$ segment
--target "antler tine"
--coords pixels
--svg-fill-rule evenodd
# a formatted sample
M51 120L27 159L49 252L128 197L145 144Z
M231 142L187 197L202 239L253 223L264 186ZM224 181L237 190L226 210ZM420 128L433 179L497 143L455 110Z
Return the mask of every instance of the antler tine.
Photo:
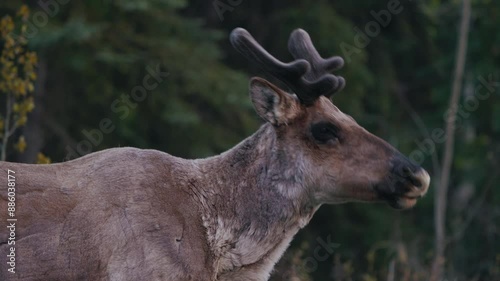
M309 63L302 59L296 60L290 63L284 63L276 59L257 43L255 39L251 36L249 32L242 28L235 28L230 35L230 40L233 46L241 53L250 60L255 60L263 69L283 82L293 89L293 88L297 87L289 81L299 81L302 76L307 72L310 67Z
M295 59L304 59L309 62L311 67L309 71L304 74L304 78L308 80L313 85L316 83L321 83L325 84L321 95L330 96L336 92L340 91L345 85L344 77L331 75L329 72L340 69L344 63L343 58L336 56L324 59L320 56L313 44L310 37L307 32L301 29L295 29L290 36L288 44L288 48L290 52ZM321 80L325 80L330 83L321 82ZM325 76L330 78L324 78Z

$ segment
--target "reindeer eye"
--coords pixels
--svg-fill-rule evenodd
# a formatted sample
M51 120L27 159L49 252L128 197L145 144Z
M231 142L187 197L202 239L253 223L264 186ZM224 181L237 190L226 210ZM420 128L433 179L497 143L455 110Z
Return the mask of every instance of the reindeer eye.
M330 123L326 122L321 122L312 125L311 130L312 135L316 141L320 142L321 143L325 143L331 140L339 139L338 138L338 128L334 125Z

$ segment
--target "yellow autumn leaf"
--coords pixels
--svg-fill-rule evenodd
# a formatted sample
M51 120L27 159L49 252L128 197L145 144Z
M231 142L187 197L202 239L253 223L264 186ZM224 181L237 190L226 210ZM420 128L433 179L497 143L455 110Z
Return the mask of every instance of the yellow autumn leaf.
M35 107L35 105L33 97L30 97L24 101L25 113L28 113L32 111Z
M44 153L38 153L37 156L37 160L36 164L49 164L51 163L51 159L43 154Z
M14 148L19 152L21 153L24 152L27 146L24 136L20 136L17 143L15 145L14 143Z
M27 83L28 92L33 92L34 91L34 87L33 83Z
M17 13L17 15L24 19L24 20L28 19L29 15L30 15L30 11L27 5L22 5Z
M13 50L16 55L20 54L22 52L22 48L19 46L15 46Z
M17 90L16 92L21 95L24 96L25 96L27 92L26 89L25 85L22 83L18 83L17 86Z
M24 126L27 122L27 117L25 116L20 116L18 120L16 121L16 125L20 127L20 126Z
M4 16L0 22L0 29L4 37L11 32L14 28L14 23L11 17L9 16Z
M38 60L37 56L35 52L30 52L26 53L26 56L28 60L31 64L36 65L38 61Z

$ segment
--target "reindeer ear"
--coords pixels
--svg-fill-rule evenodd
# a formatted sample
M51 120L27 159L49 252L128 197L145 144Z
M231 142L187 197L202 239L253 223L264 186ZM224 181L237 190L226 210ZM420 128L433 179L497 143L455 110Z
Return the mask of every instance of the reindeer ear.
M297 99L296 99L291 95L278 88L278 87L266 80L258 77L253 77L250 82L250 95L256 112L264 119L275 126L285 124L299 114L300 106Z

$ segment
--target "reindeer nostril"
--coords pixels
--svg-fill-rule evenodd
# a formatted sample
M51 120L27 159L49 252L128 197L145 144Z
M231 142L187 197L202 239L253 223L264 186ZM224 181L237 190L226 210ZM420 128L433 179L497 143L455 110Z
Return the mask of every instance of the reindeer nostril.
M404 177L413 185L418 188L420 188L422 187L422 183L420 179L416 176L410 167L405 167L402 169Z
M406 176L412 176L413 174L410 168L408 167L404 167L403 170L403 174Z
M421 188L422 186L422 184L420 180L415 178L416 177L412 177L412 181L411 179L413 185L418 188Z
M411 184L418 188L421 188L422 186L422 181L413 174L412 174L408 176L408 180L412 183Z

